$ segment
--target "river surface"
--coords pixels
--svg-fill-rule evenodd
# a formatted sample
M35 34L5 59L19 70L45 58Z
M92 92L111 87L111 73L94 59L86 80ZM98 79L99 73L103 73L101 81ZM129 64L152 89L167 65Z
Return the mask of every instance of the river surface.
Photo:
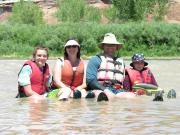
M93 99L80 99L76 100L71 99L66 102L61 102L56 100L48 99L44 101L32 101L27 98L23 99L18 99L14 98L17 93L17 75L24 61L25 60L0 60L0 135L5 135L61 135L59 134L68 135L99 134L132 135L136 134L141 135L149 134L156 135L172 135L180 133L180 101L179 97L180 79L180 60L149 60L149 66L154 74L159 85L159 86L165 90L164 98L164 102L152 102L153 96L140 96L135 99L117 99L107 102L97 102ZM177 93L177 99L167 99L166 94L169 89L175 89ZM52 68L56 60L49 60L48 62ZM129 65L129 61L126 61L126 65Z

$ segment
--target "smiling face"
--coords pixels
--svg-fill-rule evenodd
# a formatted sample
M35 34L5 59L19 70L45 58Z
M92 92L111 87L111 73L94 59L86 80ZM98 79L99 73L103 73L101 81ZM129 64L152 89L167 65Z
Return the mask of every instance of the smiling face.
M113 44L103 44L103 46L104 54L108 56L114 57L115 53L117 49L117 45Z
M77 54L79 49L77 48L80 48L76 45L70 45L66 47L65 50L66 51L68 56L78 57L77 56Z
M34 57L35 63L39 66L37 67L41 67L40 68L44 66L48 58L48 54L47 50L43 49L37 49L35 55L34 53Z
M137 61L133 62L133 66L135 70L136 68L136 70L141 71L144 67L145 64L143 60L141 61Z

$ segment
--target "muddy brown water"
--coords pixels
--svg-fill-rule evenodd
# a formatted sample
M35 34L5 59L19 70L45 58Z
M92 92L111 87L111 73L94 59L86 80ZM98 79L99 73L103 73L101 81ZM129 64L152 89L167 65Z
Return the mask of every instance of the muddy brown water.
M27 99L18 99L14 98L17 93L17 75L20 68L24 61L25 60L0 60L0 131L0 135L23 135L27 134L36 135L46 135L66 134L70 135L77 134L134 134L142 135L147 134L165 134L172 135L180 132L180 101L179 97L180 71L179 73L180 65L179 60L149 60L149 65L157 80L161 88L165 89L164 102L152 102L153 96L147 96L139 97L130 100L124 99L117 99L107 102L97 102L93 99L85 100L87 99L75 100L71 99L66 102L61 102L56 100L48 99L44 101L34 101ZM177 93L177 99L167 99L166 96L168 90L174 88ZM50 67L53 67L55 60L49 60ZM129 65L129 61L126 61L126 65Z

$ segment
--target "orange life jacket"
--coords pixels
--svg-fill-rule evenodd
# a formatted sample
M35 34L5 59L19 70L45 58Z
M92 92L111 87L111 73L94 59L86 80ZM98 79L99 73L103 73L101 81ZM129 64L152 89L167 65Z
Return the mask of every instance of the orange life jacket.
M146 67L142 72L141 70L141 72L136 70L132 68L126 69L127 73L128 73L131 84L131 86L135 84L136 83L143 83L152 84L152 73L149 68Z
M49 71L49 67L48 64L45 64L45 67L44 72L42 72L35 62L34 62L30 60L26 62L25 62L23 66L24 67L25 65L29 65L30 66L32 70L32 75L31 73L30 78L31 86L32 90L41 95L41 94L45 94L43 93L47 92L47 86L46 86L50 75ZM25 95L24 90L22 86L18 86L18 88L20 95Z
M82 84L83 83L84 71L84 61L82 60L81 59L78 66L77 66L75 71L73 71L73 68L69 60L62 60L64 61L62 67L61 76L62 82L68 86L72 87L70 88L73 89L78 86Z
M104 83L109 83L111 84L112 82L112 85L117 84L122 84L123 80L124 80L124 76L125 66L123 60L124 59L119 58L115 59L115 60L109 57L106 57L102 55L100 57L102 61L98 70L98 73L97 78L99 82L103 84Z

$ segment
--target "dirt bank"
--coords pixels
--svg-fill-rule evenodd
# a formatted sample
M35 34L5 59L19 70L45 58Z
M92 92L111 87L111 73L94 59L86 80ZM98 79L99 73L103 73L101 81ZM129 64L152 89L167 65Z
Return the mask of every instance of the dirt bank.
M56 17L55 18L55 14L58 8L56 2L53 0L45 0L37 3L41 8L44 14L44 21L48 24L57 24L58 21ZM170 7L166 16L165 17L165 21L171 23L180 23L180 0L171 0L170 5ZM100 0L87 0L91 6L93 6L102 9L102 8L106 8L110 5L104 3ZM0 22L5 22L11 14L12 13L8 10L3 13L0 14ZM105 22L106 24L107 20L103 18L102 18L102 22Z

